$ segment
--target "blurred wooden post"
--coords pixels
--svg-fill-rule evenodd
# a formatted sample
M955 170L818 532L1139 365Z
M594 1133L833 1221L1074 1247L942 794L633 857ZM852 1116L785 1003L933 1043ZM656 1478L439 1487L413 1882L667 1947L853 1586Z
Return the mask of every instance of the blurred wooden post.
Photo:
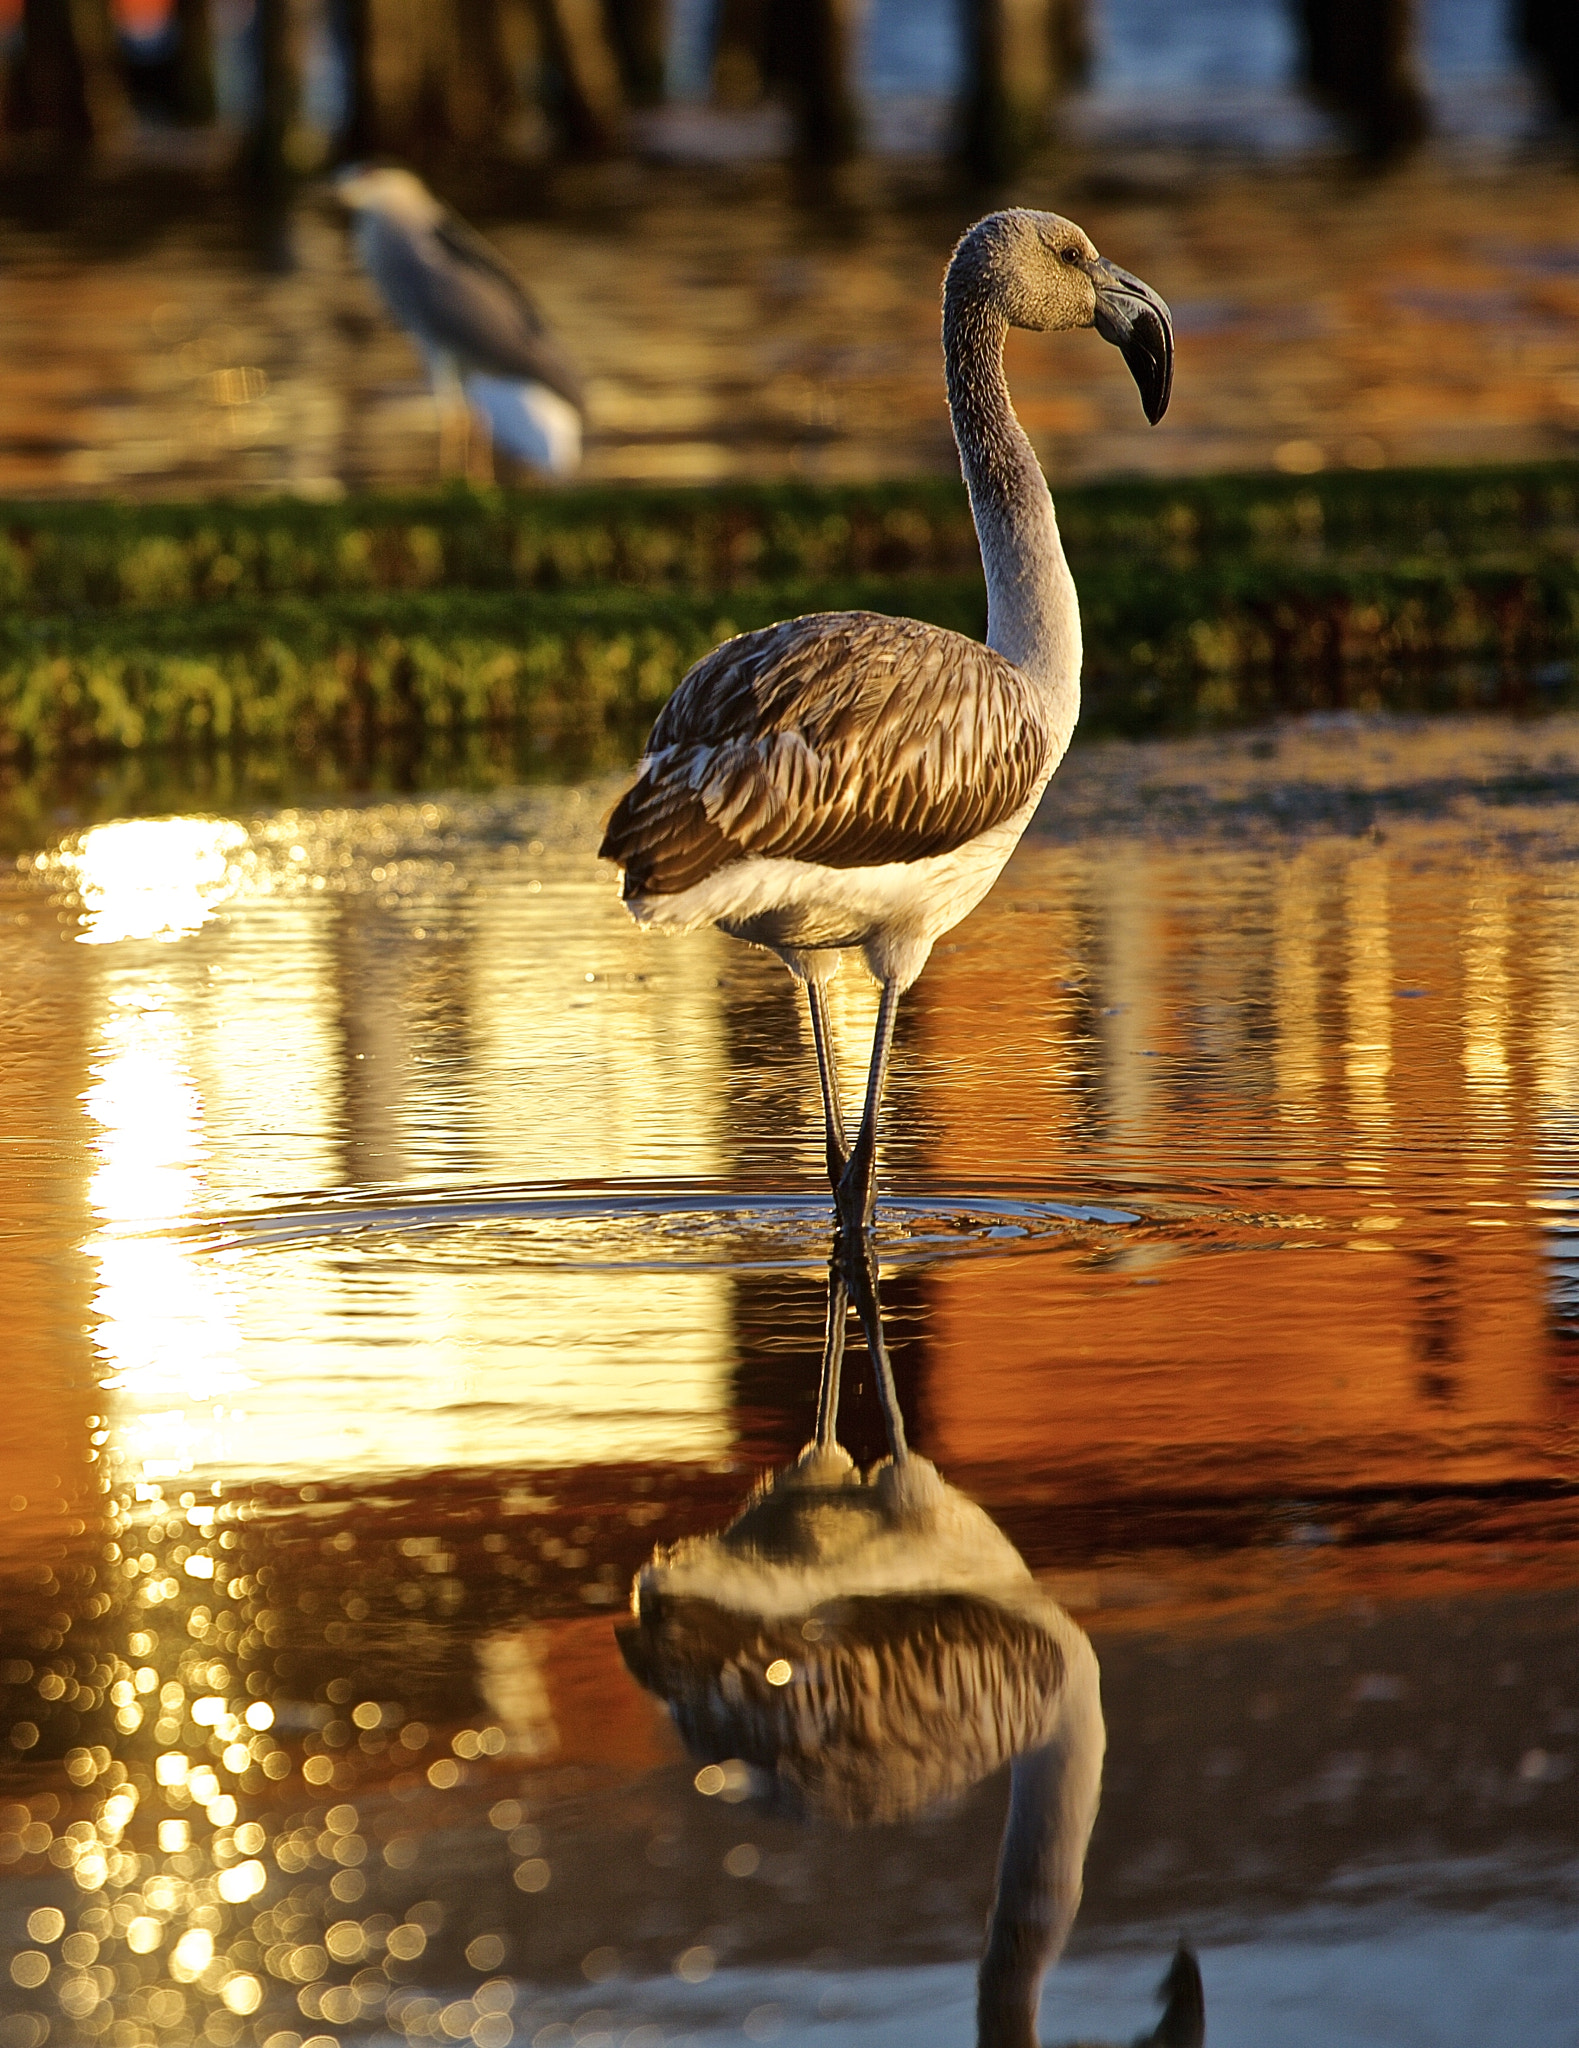
M199 126L212 120L215 113L211 11L210 0L175 0L175 18L178 36L177 63L177 98L179 117L186 122Z
M116 139L131 119L130 101L106 0L24 0L19 43L4 80L6 125L15 133L37 136L46 154L77 158Z
M786 96L793 117L796 159L805 167L821 170L847 163L858 151L859 121L851 77L856 19L855 0L771 0L765 25L768 76Z
M93 142L100 149L124 132L131 119L130 97L121 61L118 35L110 17L108 0L71 0L71 28L77 49Z
M444 106L446 139L485 159L497 156L499 139L516 108L516 93L506 58L503 28L498 0L453 0L447 49L443 50L445 78Z
M757 105L766 90L771 63L772 26L769 17L773 0L715 0L711 23L712 40L709 70L713 103L730 109Z
M1313 91L1349 127L1363 155L1379 162L1396 156L1420 140L1427 129L1427 109L1416 60L1416 0L1297 0L1306 53L1306 77Z
M1055 97L1085 75L1090 59L1084 0L964 0L966 73L963 89L959 157L969 174L989 184L998 183L1019 169L1044 136Z
M1054 93L1058 94L1086 83L1090 75L1092 60L1092 44L1087 0L1051 0L1049 29L1052 54Z
M1520 44L1532 60L1562 119L1579 122L1579 0L1516 0L1516 26Z
M69 0L26 0L23 12L23 40L18 83L20 88L17 125L50 136L66 152L86 152L93 137L84 73Z
M38 137L47 151L67 156L86 155L95 134L87 82L71 0L24 0L19 45L6 81L6 120L11 133Z
M371 69L371 0L341 0L341 21L348 78L348 104L345 122L338 139L337 155L344 161L355 161L373 154L377 149L374 93Z
M515 110L515 91L506 45L507 21L500 0L357 0L343 0L351 85L349 117L338 141L338 155L349 159L390 154L424 167L460 150L471 164L486 162Z
M664 94L667 59L669 18L668 0L604 0L609 31L628 100L634 105L649 106L660 104Z
M560 74L563 98L560 113L567 143L578 153L593 155L611 154L623 140L625 107L621 75L599 0L536 0L546 44Z
M297 114L299 80L292 0L255 0L258 101L254 125L244 159L252 183L264 194L274 199L284 194L293 178L288 149Z
M431 101L432 48L435 24L443 18L430 0L345 0L344 24L349 50L351 106L340 153L352 159L388 154L423 159L430 136L425 118Z
M722 105L740 107L755 104L765 92L784 99L792 118L794 155L799 168L816 176L851 161L859 147L859 116L851 76L859 0L717 0L712 68L714 96Z

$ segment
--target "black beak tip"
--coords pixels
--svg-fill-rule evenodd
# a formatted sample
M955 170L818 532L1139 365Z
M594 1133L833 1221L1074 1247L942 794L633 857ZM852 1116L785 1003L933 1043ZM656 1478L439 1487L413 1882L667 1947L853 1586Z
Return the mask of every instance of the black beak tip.
M1155 426L1166 413L1170 401L1173 371L1173 337L1165 321L1148 310L1148 314L1136 321L1123 353L1136 383L1147 422Z
M1165 414L1171 395L1174 349L1171 313L1157 294L1141 280L1100 259L1090 267L1097 292L1094 326L1101 336L1118 347L1136 383L1148 423L1156 425Z

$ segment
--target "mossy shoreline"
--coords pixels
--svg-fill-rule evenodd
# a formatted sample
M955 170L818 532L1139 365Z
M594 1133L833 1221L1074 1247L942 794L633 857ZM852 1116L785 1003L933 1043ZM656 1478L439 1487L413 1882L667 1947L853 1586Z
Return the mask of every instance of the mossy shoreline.
M28 762L82 752L282 740L304 745L524 723L553 737L641 725L696 658L727 635L806 610L861 607L913 615L975 635L985 628L985 601L967 508L958 483L928 479L873 487L474 493L307 503L0 506L0 755ZM1579 463L1516 468L1112 482L1059 492L1060 519L1081 590L1089 723L1138 732L1321 707L1433 708L1520 702L1566 690L1579 654Z

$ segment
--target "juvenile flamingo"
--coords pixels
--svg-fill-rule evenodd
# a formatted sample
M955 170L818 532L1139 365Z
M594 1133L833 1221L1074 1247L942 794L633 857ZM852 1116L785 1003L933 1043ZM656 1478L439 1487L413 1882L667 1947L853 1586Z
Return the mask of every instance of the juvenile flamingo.
M858 1235L873 1227L877 1127L899 998L920 974L935 942L982 900L1011 854L1068 744L1080 707L1081 633L1078 603L1046 481L1010 401L1001 355L1009 326L1050 332L1090 327L1120 348L1153 424L1169 403L1173 355L1171 314L1151 287L1102 258L1081 228L1057 215L1015 209L992 214L971 228L956 247L943 286L943 339L949 408L982 556L988 595L987 644L919 621L861 612L813 614L730 639L690 670L656 720L634 784L613 811L600 852L621 868L624 901L641 925L680 932L707 924L775 952L807 991L826 1128L827 1163L841 1229ZM853 1146L845 1139L825 993L845 949L860 949L882 992L861 1122Z

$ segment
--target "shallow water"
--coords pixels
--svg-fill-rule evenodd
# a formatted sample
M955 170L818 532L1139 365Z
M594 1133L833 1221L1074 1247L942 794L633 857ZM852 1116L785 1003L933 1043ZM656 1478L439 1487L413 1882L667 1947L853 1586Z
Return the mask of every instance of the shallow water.
M613 1631L652 1546L714 1531L813 1433L828 1221L809 1043L781 969L715 935L649 941L630 928L593 851L617 779L94 820L35 836L0 889L9 1429L0 1436L0 1942L10 1960L0 2046L415 2039L536 2042L965 2040L1007 1786L1000 1771L939 1812L849 1829L792 1814L728 1756L710 1775L627 1671ZM1180 1932L1200 1951L1214 2044L1572 2041L1579 1255L1579 724L1332 722L1247 737L1078 749L993 897L943 948L904 1011L880 1173L887 1336L912 1446L990 1514L1097 1647L1109 1750L1080 1919L1042 2005L1045 2038L1131 2039ZM885 1448L868 1355L851 1326L843 1437L864 1464ZM834 988L838 1046L852 1086L875 1006L854 973Z

